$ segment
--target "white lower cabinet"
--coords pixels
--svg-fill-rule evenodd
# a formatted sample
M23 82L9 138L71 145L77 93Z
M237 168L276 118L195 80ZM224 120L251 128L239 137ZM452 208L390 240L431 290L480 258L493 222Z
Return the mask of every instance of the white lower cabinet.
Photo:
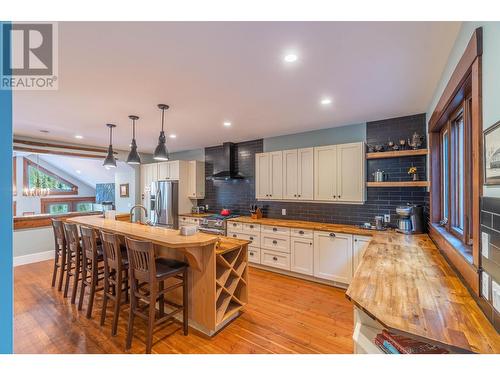
M350 283L352 276L352 235L342 234L331 232L315 231L314 236L314 276L320 278L347 284Z
M290 254L277 251L274 251L261 248L261 264L269 266L286 270L290 270Z
M299 238L291 237L291 261L290 270L299 273L309 275L313 275L313 255L313 239L303 238Z
M249 246L248 251L248 261L252 263L260 264L261 262L261 252L260 248L256 248L251 246Z
M261 236L261 247L270 250L283 252L290 253L290 237L285 235L276 235L272 234L262 233Z
M354 236L353 251L353 276L362 258L367 246L370 241L370 237L362 236L356 236L358 235Z

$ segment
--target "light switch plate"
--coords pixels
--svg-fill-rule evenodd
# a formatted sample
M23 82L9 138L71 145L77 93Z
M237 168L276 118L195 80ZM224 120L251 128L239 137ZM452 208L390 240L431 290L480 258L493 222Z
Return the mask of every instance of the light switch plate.
M481 235L481 255L486 258L489 258L489 234L485 232L482 232Z
M389 223L390 221L390 214L384 214L384 221L385 223Z
M499 284L494 280L492 280L492 300L493 306L497 312L500 312L500 284Z
M481 274L481 296L487 300L489 300L489 282L490 278L488 274L484 271Z
M286 209L282 209L282 215L285 216L286 216L287 212L286 213Z

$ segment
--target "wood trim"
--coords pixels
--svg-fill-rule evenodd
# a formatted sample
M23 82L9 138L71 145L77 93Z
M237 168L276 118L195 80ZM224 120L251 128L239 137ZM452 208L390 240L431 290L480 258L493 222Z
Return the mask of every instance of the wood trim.
M442 118L450 104L467 78L473 64L477 57L481 56L483 52L482 37L482 28L478 27L474 32L467 46L450 79L443 93L436 106L429 122L429 131L434 132L441 126L444 120Z
M483 162L482 111L482 58L479 56L474 62L472 66L472 90L471 95L472 104L470 109L471 113L471 144L472 148L471 152L472 174L472 211L471 213L472 219L473 259L476 266L480 265L480 198L483 193Z
M96 215L102 214L102 212L92 211L94 212L76 212L64 214L59 214L55 215L45 214L29 216L24 216L14 217L13 222L14 226L14 230L25 229L29 229L45 227L50 227L52 218L65 219L71 217L79 216Z
M426 181L385 181L383 182L367 182L366 185L368 187L428 187L430 182Z
M12 177L12 181L13 187L12 185L13 192L13 196L17 196L17 158L15 155L13 158Z
M73 145L58 144L54 143L40 142L15 139L14 138L13 143L16 144L16 143L25 145L46 148L56 148L74 150L107 154L107 149L101 148L89 147ZM113 152L116 154L118 152Z
M47 198L41 198L41 210L42 214L46 214L47 213L48 205L56 203L69 203L71 207L71 211L76 211L76 204L80 202L90 202L95 203L95 196L90 196L92 197L71 197L65 198L67 197Z
M25 157L23 159L23 195L25 195L24 190L29 188L29 180L28 167L30 166L37 169L50 176L63 182L68 185L72 187L72 190L70 191L51 190L48 195L78 195L78 186L63 178L51 171L43 167L29 159Z
M101 159L104 157L101 155L96 155L79 153L65 152L53 150L47 150L32 148L23 147L15 146L15 144L13 148L15 152L16 151L30 152L32 153L47 154L65 156L79 157L84 158Z
M429 154L427 149L418 149L416 150L409 150L395 151L375 152L367 153L366 155L366 159L381 159L386 158L407 157L425 155Z
M474 265L470 264L456 249L455 245L448 241L455 238L453 235L449 234L449 237L445 237L436 224L429 224L429 235L438 248L445 256L448 261L453 265L472 291L478 295L479 291L479 279L477 269Z

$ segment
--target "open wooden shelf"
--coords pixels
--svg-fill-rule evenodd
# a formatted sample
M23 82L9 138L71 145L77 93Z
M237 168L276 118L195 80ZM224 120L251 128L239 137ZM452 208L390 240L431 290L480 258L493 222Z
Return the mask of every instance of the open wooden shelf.
M430 182L426 181L385 181L383 182L367 182L366 185L368 187L428 187Z
M366 155L366 159L380 159L387 158L406 157L426 155L428 154L428 150L426 149L419 149L415 150L409 150L395 151L375 152L367 153Z
M243 308L248 301L247 281L246 283L248 264L246 248L239 247L225 252L216 254L216 283L215 287L216 293L216 324L220 324L233 316Z

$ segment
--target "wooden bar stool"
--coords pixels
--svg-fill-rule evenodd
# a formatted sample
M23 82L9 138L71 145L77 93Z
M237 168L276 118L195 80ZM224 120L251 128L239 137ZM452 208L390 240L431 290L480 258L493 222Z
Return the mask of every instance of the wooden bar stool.
M71 298L71 303L75 305L76 295L81 274L82 262L82 254L79 236L78 233L77 224L63 223L68 253L67 263L66 280L64 292L64 297L67 297L70 279L73 276L73 286Z
M80 226L82 249L82 280L78 306L78 310L82 310L84 296L86 286L90 287L89 298L87 308L86 317L90 319L92 314L93 304L96 291L100 291L104 288L98 284L104 279L103 253L102 248L97 241L98 238L95 230L88 227Z
M130 349L132 341L134 319L136 315L148 321L146 344L146 353L151 353L153 333L154 327L171 319L179 312L183 310L183 327L184 335L188 335L188 264L172 259L155 258L153 243L126 238L126 243L129 262L129 273L131 292L131 300L126 345L126 349ZM183 306L164 300L165 294L179 287L183 287ZM163 305L164 301L175 309L166 315L163 314ZM179 282L164 288L164 282L170 278L177 278ZM156 317L156 301L160 302L159 318Z
M64 233L63 222L60 220L52 219L52 225L54 234L55 250L54 266L53 270L52 283L52 287L56 286L55 285L57 274L57 270L60 270L58 285L57 291L62 291L63 278L66 271L67 253L67 249L65 237Z
M121 305L128 302L128 272L129 264L127 258L126 250L120 244L118 236L114 234L101 231L100 233L103 251L104 265L104 292L100 324L104 326L106 315L107 303L108 299L114 300L114 312L112 324L112 336L116 335L119 315Z

